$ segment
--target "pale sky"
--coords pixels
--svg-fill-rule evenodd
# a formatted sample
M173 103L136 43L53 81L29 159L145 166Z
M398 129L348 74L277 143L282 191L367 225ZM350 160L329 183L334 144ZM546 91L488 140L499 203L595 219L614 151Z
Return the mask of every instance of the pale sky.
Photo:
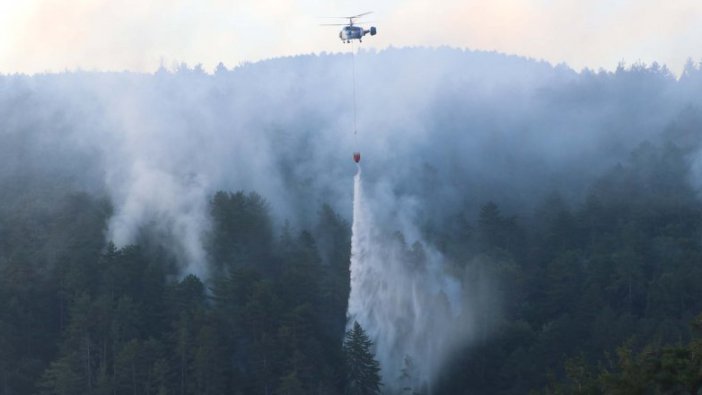
M574 68L613 69L620 63L659 62L679 73L688 58L702 60L702 0L388 0L384 1L290 0L0 0L0 73L31 73L80 69L117 71L126 70L153 72L162 64L169 68L180 61L192 65L201 64L210 72L220 61L230 68L244 62L288 55L349 50L338 40L338 28L317 26L328 21L316 17L354 14L374 10L366 19L378 27L378 35L364 40L363 47L381 49L390 46L448 46L521 55L556 63L564 62Z

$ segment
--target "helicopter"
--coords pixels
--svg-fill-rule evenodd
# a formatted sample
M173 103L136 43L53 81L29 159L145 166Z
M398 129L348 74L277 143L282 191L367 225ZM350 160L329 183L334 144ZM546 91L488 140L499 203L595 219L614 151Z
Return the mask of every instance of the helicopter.
M377 34L377 30L376 27L370 27L370 29L366 30L361 27L355 25L357 19L372 13L373 12L366 12L358 15L345 17L325 17L329 18L349 19L348 24L344 23L336 24L322 24L322 26L344 26L339 33L339 38L345 43L351 43L351 41L357 39L361 42L363 37L367 34L373 36Z

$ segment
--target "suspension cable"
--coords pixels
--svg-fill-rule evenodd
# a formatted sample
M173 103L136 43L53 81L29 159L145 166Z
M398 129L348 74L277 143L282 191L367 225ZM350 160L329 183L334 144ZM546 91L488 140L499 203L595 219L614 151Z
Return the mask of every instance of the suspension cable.
M357 134L357 114L356 91L356 85L355 54L355 45L354 40L351 40L352 65L352 72L353 94L353 118L354 136L358 135Z

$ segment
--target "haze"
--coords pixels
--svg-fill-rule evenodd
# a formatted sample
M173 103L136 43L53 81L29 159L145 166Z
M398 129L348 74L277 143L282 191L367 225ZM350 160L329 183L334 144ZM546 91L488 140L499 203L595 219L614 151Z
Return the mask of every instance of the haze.
M221 1L111 1L33 0L19 2L4 0L0 5L0 73L31 73L80 69L111 71L153 71L163 64L170 66L176 63L201 64L211 72L220 61L231 67L245 62L296 54L344 51L333 27L320 27L318 16L335 15L351 15L370 10L376 13L368 18L378 26L380 35L363 43L365 47L380 49L390 46L442 45L515 54L556 63L564 62L577 70L584 68L614 70L619 63L654 62L665 64L678 75L688 58L698 59L701 55L698 44L702 38L702 3L694 0L663 2L654 0L582 1L513 0L471 1L446 0L439 2L424 0L374 2L369 0L328 2L307 0Z
M605 359L634 343L632 352L694 340L689 321L702 311L702 137L702 64L696 60L702 7L694 3L534 1L340 3L275 1L59 2L0 3L0 265L0 393L37 393L325 394L354 393L353 388L373 387L368 393L402 394L523 393L562 384L579 388L589 376L591 393L610 393L606 374L628 374L629 365L599 373ZM352 14L373 9L379 35L366 38L355 56L337 39L337 28L319 27L319 15ZM630 382L672 393L668 371L660 375L654 362ZM691 388L686 369L673 381ZM363 160L354 165L351 154L360 150Z

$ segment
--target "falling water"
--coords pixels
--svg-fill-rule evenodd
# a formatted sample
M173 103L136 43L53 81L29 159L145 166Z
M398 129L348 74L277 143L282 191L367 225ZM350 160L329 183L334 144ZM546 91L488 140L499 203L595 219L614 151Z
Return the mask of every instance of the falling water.
M375 354L381 365L385 393L396 393L409 388L420 393L430 393L432 380L442 364L456 346L465 340L470 328L466 310L463 306L461 284L444 272L441 255L417 242L408 247L400 234L390 235L384 234L373 221L372 209L364 197L360 165L354 179L351 269L351 290L348 310L349 326L358 321L375 343Z

